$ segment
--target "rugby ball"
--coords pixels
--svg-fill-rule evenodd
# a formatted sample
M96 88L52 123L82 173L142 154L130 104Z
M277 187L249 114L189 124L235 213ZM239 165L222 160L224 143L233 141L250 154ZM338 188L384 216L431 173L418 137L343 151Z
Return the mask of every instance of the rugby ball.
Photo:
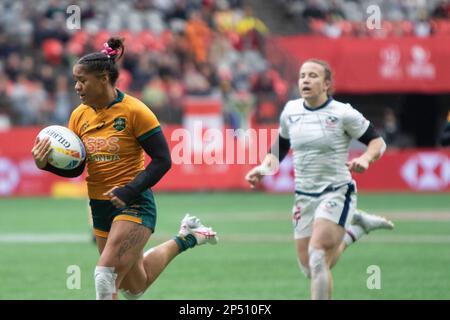
M72 131L64 126L52 125L43 129L39 132L38 137L41 140L46 137L50 137L51 146L51 150L47 161L53 166L60 169L69 170L76 168L84 161L86 154L83 143L79 137Z

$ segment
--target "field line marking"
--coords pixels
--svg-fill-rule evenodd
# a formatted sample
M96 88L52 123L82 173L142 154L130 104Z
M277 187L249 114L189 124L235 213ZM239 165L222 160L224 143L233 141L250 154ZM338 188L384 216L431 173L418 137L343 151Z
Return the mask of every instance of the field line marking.
M91 242L91 237L87 234L63 233L47 233L43 234L33 233L10 233L8 234L0 234L0 243L4 243L17 244L21 243L28 244L45 244L80 243L86 243ZM372 235L372 234L362 238L360 241L366 243L450 243L450 235L436 235L426 234L416 235L412 234L392 235ZM293 236L289 234L225 234L219 237L221 242L226 243L248 242L249 243L268 243L266 242L282 243L293 242ZM154 245L160 242L171 238L171 234L160 234L153 236L149 243Z
M270 213L246 212L236 213L222 214L220 215L203 213L201 214L204 220L209 220L217 222L232 221L285 221L289 222L291 217L290 212L274 212ZM450 212L439 211L435 212L420 211L416 212L386 212L374 211L369 213L383 216L391 220L398 221L450 221Z
M6 234L0 234L0 243L79 243L88 242L90 238L87 234L63 233L10 233Z

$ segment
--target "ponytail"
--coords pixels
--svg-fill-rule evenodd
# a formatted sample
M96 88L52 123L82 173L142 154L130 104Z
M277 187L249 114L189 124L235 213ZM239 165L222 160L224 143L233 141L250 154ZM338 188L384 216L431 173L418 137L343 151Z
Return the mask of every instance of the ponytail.
M88 54L82 57L77 63L78 64L83 65L87 72L91 73L104 74L104 73L108 74L109 80L112 86L115 86L117 80L119 76L119 70L115 62L120 59L124 55L125 48L123 43L125 39L118 37L110 37L106 43L104 43L104 48L100 52L96 52Z

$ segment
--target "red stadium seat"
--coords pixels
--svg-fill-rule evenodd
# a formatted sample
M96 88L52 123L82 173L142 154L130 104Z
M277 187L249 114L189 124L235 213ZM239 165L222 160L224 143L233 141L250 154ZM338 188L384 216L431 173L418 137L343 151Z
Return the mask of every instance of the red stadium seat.
M323 20L315 19L311 19L309 25L310 28L312 32L318 34L322 34L322 31L324 27L325 23Z
M382 23L382 29L384 33L384 37L388 37L392 36L394 28L394 23L391 21L384 20Z
M352 35L354 30L353 25L350 21L343 20L338 22L337 22L339 26L342 31L342 35L345 36L350 36Z
M141 42L137 41L131 41L127 43L127 50L132 53L137 54L143 54L146 49L145 45Z
M77 41L73 41L73 38L68 44L67 46L68 52L76 56L80 56L83 54L84 50L84 46L81 42Z
M431 24L433 32L436 35L442 35L447 34L445 35L450 35L450 21L441 19L431 20Z
M101 50L103 47L103 45L111 36L110 32L105 30L103 30L98 32L94 35L94 36L92 44L94 48Z
M145 31L142 31L138 34L137 39L139 42L143 43L146 48L150 49L154 46L156 41L157 41L155 36L152 32L148 30L143 30Z
M370 29L368 30L368 34L370 37L377 38L386 38L392 36L393 34L394 27L392 22L391 21L383 20L381 24L381 28L377 29L378 28Z
M368 30L364 22L356 21L354 22L352 22L352 35L358 37L363 37L367 36L367 30Z
M272 120L272 119L276 118L277 114L277 109L274 103L269 101L263 101L259 106L259 117L263 119L268 119Z
M125 43L127 46L131 43L135 41L133 33L127 30L122 30L118 32L118 36L123 37L125 39Z
M83 45L84 45L88 42L89 38L89 37L88 33L82 30L79 30L72 36L71 41L75 41Z
M444 32L446 35L450 35L450 22L449 20L445 20L444 22L443 20L444 26Z
M402 21L400 22L399 22L401 27L402 33L403 31L403 36L409 36L413 34L414 28L414 24L410 21Z
M63 52L63 46L61 42L57 39L50 38L50 39L45 40L43 44L42 45L42 49L45 59L50 63L55 65L60 63L61 61L61 56Z
M69 52L74 55L79 56L81 56L84 52L84 48L87 43L88 43L89 39L89 35L85 31L79 30L81 31L76 32L73 36L69 41L67 47Z
M153 34L152 32L148 30L144 30L137 35L136 40L138 42L142 43L145 48L145 49L155 51L161 51L165 48L165 44L163 44L161 39Z
M125 91L127 91L130 85L132 80L132 76L130 72L127 69L123 68L122 68L120 72L119 77L117 81L117 86L120 90Z
M164 30L160 35L160 40L164 46L168 46L166 45L173 41L173 35L171 31L169 30Z

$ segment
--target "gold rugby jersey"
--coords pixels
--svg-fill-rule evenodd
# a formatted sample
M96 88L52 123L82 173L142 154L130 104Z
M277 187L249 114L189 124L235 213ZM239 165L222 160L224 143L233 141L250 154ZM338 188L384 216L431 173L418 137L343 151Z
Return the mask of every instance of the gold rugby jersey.
M83 104L79 105L71 114L68 127L78 135L84 143L86 150L86 163L88 172L87 181L89 198L103 200L110 199L102 194L115 186L123 186L132 180L140 171L144 170L144 152L138 142L161 130L159 122L153 112L143 103L134 97L127 95L116 89L118 93L117 99L107 107L97 110L90 106Z

